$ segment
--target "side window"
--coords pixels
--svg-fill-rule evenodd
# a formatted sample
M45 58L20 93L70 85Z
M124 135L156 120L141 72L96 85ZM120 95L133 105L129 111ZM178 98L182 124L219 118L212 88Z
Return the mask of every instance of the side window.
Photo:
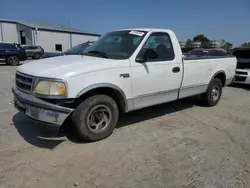
M145 55L150 54L149 57L145 57L147 58L147 61L162 61L173 60L175 56L170 36L166 33L162 32L158 32L151 34L144 45L139 54L140 55L144 54Z
M14 46L16 45L10 44L4 44L4 48L10 50L16 50L18 49Z
M60 44L55 44L55 50L58 51L62 51L62 45Z
M31 50L31 46L24 46L23 48L26 50Z
M25 46L25 49L28 50L34 50L38 48L35 46Z

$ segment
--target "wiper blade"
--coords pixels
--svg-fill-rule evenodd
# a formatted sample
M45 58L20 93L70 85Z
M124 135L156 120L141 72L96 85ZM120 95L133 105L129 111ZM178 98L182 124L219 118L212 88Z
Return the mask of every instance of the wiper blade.
M94 50L92 51L86 52L88 53L97 54L105 58L109 58L108 57L106 53Z

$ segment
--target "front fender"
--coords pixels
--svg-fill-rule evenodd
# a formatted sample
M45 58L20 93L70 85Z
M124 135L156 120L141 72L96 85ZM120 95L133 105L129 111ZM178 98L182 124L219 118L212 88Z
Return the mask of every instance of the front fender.
M126 99L126 95L125 94L122 90L122 89L115 85L110 83L96 83L98 84L94 84L87 87L83 89L77 94L76 98L80 97L81 96L89 91L94 90L92 89L103 88L109 88L113 89L117 91L122 95L124 99Z

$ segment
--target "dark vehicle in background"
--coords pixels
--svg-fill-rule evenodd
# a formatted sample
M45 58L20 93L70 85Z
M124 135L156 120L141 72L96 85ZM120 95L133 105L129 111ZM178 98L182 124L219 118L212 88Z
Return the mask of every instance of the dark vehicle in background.
M227 52L222 49L214 49L216 48L210 49L199 48L192 50L185 54L185 56L194 56L198 57L203 56L226 56L228 55Z
M24 49L23 49L21 45L13 43L1 43L0 41L0 59L4 59L6 63L6 64L14 66L19 65L20 61L23 61L27 59L26 53Z
M250 69L250 47L248 48L237 48L233 49L232 53L235 57L236 55L237 61L237 69Z
M22 45L22 46L25 50L27 57L31 57L33 59L38 59L43 55L44 51L44 50L41 46L29 45Z
M89 42L82 43L75 46L63 52L45 52L41 57L41 59L52 57L67 55L78 55L84 53L82 52L94 43L95 42L87 41Z
M232 53L237 59L237 66L235 79L234 83L246 84L250 85L250 48L244 47L246 48L241 47L239 48L237 48L233 49Z

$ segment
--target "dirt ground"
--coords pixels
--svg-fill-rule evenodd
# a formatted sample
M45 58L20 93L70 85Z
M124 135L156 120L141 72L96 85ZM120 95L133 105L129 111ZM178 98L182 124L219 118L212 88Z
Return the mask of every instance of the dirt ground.
M81 143L71 133L59 134L53 129L32 121L16 111L13 107L11 89L14 77L15 67L0 65L0 184L0 188L43 188L47 187L52 188L78 187L91 188L95 187L106 188L204 188L250 188L250 89L242 86L225 88L220 102L216 107L208 108L200 106L192 99L187 99L137 111L126 115L122 117L117 128L109 138L96 143Z

